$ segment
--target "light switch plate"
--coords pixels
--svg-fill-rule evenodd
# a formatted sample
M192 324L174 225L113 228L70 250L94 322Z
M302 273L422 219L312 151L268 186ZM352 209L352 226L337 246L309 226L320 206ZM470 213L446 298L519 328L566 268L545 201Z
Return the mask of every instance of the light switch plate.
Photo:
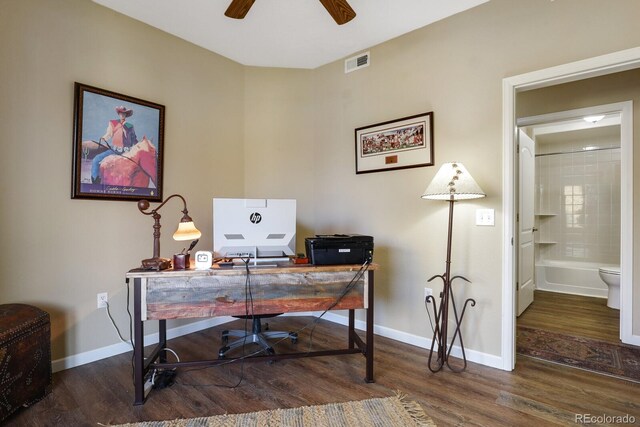
M495 209L476 209L476 225L481 226L495 226L495 219L494 217L495 213Z

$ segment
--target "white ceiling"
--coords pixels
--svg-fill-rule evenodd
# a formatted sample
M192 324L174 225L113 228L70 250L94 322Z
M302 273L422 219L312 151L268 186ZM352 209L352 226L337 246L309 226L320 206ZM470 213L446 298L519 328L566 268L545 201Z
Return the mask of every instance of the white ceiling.
M561 144L578 141L583 144L593 145L590 143L604 142L602 141L620 140L620 124L616 125L599 127L586 128L578 130L572 130L554 133L543 134L536 137L536 143L541 145L554 144Z
M577 131L588 131L592 129L607 128L603 132L610 132L612 128L620 127L621 121L621 117L620 113L611 113L605 114L602 119L594 123L588 122L581 118L563 120L535 125L530 126L533 136L535 136L537 141L541 136L544 141L563 138L561 134Z
M318 0L257 0L245 18L241 20L229 19L223 14L232 0L92 0L100 4L245 65L256 66L298 68L315 68L345 57L483 3L489 0L348 0L357 15L351 22L339 27Z

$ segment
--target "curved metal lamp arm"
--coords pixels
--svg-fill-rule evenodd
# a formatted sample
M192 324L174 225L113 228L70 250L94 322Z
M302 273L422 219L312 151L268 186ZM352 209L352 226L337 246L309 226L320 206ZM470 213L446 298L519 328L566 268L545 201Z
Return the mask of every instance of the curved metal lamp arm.
M150 212L145 212L150 206L150 202L145 199L138 201L138 208L140 212L146 215L153 215L157 214L157 211L161 209L169 200L175 197L179 197L182 200L184 208L182 211L184 215L188 217L188 213L186 201L182 195L178 194L173 194L165 199L163 202Z
M153 254L153 258L160 258L160 227L161 229L160 220L161 216L158 212L170 199L177 197L182 200L184 209L182 210L183 216L180 222L190 222L192 220L188 213L186 201L180 194L173 194L165 199L161 204L151 211L147 211L150 207L150 202L145 199L139 201L137 205L140 212L145 215L151 215L154 219L154 223L153 227L154 231Z

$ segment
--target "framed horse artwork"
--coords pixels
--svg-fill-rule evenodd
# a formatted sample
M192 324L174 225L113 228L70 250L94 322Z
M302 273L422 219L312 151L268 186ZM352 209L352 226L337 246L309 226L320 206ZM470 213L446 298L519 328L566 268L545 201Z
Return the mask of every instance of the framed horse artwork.
M75 82L72 190L71 198L77 199L128 200L136 201L143 199L154 201L162 201L162 172L164 145L164 106L151 102Z

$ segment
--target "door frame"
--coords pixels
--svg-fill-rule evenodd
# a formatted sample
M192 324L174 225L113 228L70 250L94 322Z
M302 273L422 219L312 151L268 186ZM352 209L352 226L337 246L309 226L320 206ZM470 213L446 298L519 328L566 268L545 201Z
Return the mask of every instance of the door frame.
M513 370L515 366L515 286L517 275L515 236L517 203L515 170L517 130L516 123L516 92L550 86L640 68L640 47L630 49L523 74L503 79L503 183L502 187L504 220L503 222L502 311L501 357L504 370ZM632 335L633 316L632 309L632 295L622 295L624 304L628 306L629 319L622 322L621 334L624 340L633 344L640 345L640 335ZM632 237L628 237L630 249L623 252L628 269L622 277L633 282L633 252ZM633 173L633 160L631 155L625 159L623 154L622 168L629 168ZM633 222L632 214L622 212L622 221ZM625 192L632 191L632 179L621 189Z

